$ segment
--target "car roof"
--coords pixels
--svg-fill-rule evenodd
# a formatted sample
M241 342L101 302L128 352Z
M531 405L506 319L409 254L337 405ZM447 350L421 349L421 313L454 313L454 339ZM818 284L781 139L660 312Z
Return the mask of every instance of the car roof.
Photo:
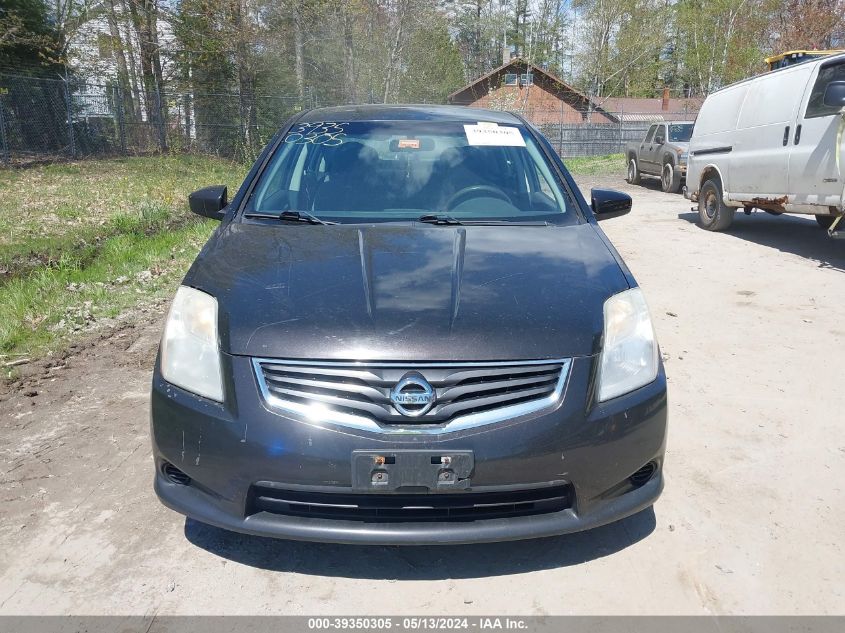
M370 105L354 105L320 108L306 111L298 122L312 123L330 120L339 121L425 121L476 122L480 121L516 125L522 125L522 121L514 115L508 112L490 110L460 106L442 105L395 105L374 104Z

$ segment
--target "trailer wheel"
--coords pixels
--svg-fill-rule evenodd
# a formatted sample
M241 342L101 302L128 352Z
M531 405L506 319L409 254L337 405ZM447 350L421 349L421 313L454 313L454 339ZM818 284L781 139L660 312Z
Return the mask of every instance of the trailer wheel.
M680 180L681 182L680 174L675 171L672 163L666 162L663 166L661 174L661 183L663 191L669 193L677 193L680 189Z
M735 209L726 205L723 201L721 183L717 177L706 181L701 189L699 199L699 222L701 227L710 231L721 231L727 229L734 220Z
M635 157L631 157L629 162L626 180L629 184L636 185L640 184L641 180L641 177L636 158Z

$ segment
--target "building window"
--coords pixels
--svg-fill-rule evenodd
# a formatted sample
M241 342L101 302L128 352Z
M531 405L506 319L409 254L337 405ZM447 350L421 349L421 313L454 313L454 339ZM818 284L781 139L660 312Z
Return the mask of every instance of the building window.
M506 73L504 77L504 84L507 86L513 86L517 85L517 81L518 75L515 73Z
M532 85L533 83L533 73L522 73L520 79L522 85Z

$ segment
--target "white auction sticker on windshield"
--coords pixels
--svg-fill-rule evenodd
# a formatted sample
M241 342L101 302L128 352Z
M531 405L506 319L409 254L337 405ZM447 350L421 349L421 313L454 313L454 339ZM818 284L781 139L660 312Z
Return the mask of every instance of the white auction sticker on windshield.
M469 146L508 146L525 147L525 141L518 128L495 125L491 125L488 123L480 123L476 125L465 124L464 127Z

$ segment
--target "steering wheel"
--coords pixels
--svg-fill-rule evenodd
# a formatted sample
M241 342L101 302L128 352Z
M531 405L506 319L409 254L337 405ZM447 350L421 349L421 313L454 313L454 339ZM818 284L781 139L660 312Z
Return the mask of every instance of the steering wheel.
M503 200L512 205L514 204L507 194L499 188L487 185L478 184L465 187L452 195L445 203L445 209L450 210L457 205L457 201L461 201L465 198L483 197L479 194L489 194L496 198Z

